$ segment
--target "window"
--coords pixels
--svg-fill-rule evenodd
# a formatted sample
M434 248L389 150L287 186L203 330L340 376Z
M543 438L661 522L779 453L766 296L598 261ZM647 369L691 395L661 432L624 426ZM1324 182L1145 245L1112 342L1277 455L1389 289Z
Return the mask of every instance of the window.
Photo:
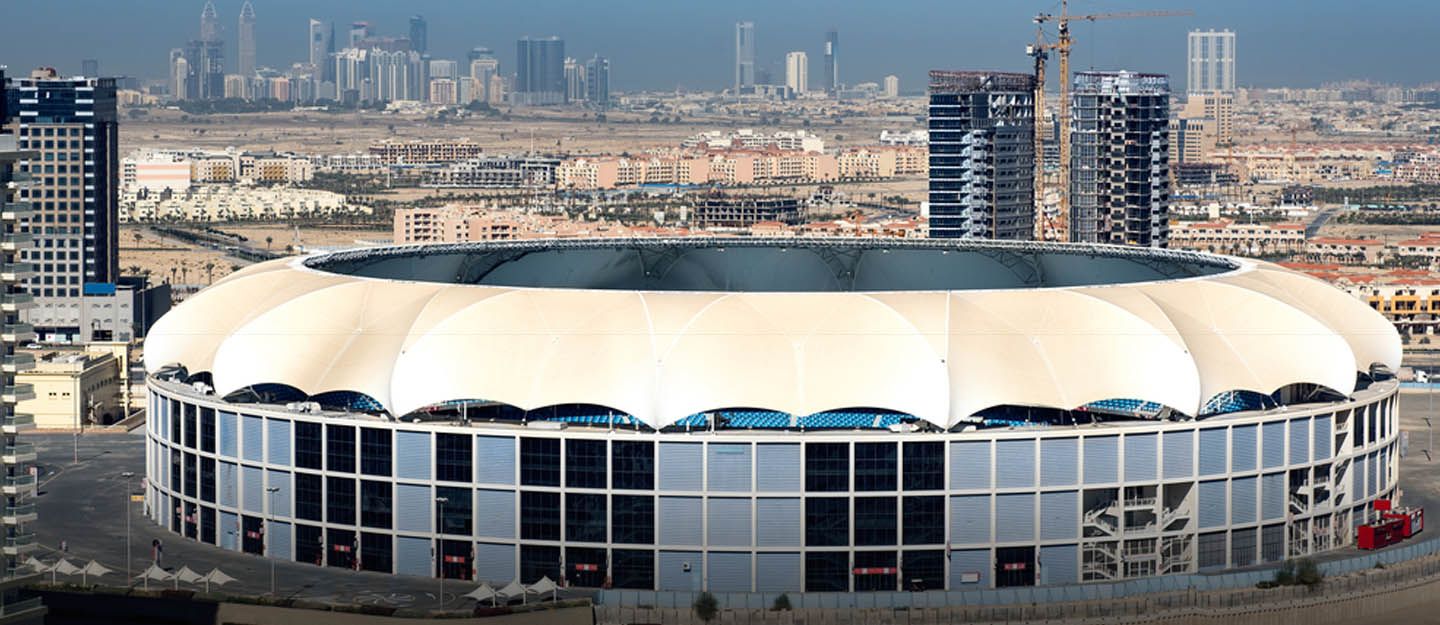
M652 590L654 586L654 551L638 550L614 549L612 553L611 565L612 577L612 587L620 589L631 589Z
M550 546L522 545L520 549L520 583L525 584L532 584L538 581L543 577L548 577L552 580L561 579L560 562L560 548Z
M849 462L848 443L811 443L806 445L806 490L824 492L849 491Z
M897 541L896 499L892 497L864 497L855 499L855 542L856 546L877 545L894 545Z
M904 490L940 490L944 488L944 442L905 442L904 447Z
M906 545L940 544L945 542L944 519L944 496L925 496L923 497L904 497L903 502L903 540Z
M560 497L559 493L522 491L520 498L521 539L548 540L560 540Z
M392 525L392 489L390 483L376 481L364 480L360 482L361 492L361 524L367 527L389 529Z
M332 524L347 525L353 525L356 521L356 505L355 480L350 478L334 477L327 477L327 521Z
M849 553L842 552L807 552L805 558L805 592L848 592L848 581L850 574Z
M841 497L821 497L805 499L806 533L806 546L843 546L849 544L849 499Z
M393 572L393 554L392 537L387 534L361 533L361 546L360 563L363 570L389 573Z
M560 443L559 439L521 438L521 484L533 486L560 486Z
M876 573L875 569L884 569L895 570L897 566L896 553L892 551L857 551L854 555L854 567L859 571L854 576L854 590L858 592L889 591L895 591L897 587L898 575L894 573Z
M361 457L360 462L361 472L366 475L387 476L392 475L391 442L392 432L388 429L362 428L361 433L360 449Z
M612 541L616 543L643 544L652 544L654 540L654 500L652 496L616 495L611 498L613 507L611 521Z
M469 482L473 481L471 444L473 439L470 435L441 433L436 435L436 479L440 481L463 482Z
M192 404L184 404L183 408L184 428L183 432L184 436L184 446L193 449L197 447L197 435L198 431L197 422L196 406Z
M607 519L605 494L590 494L568 493L566 497L566 541L605 543Z
M602 440L577 440L566 440L566 485L570 487L602 489L606 487L606 442Z
M470 489L465 488L443 487L436 487L436 517L438 521L438 532L444 534L467 535L472 533L473 502Z
M199 416L200 438L201 450L207 452L215 452L216 448L216 426L215 409L201 406Z
M1225 566L1227 558L1226 547L1226 536L1224 532L1214 532L1199 535L1197 552L1198 568L1202 569L1220 567Z
M317 521L322 521L322 485L320 476L311 474L296 472L294 476L295 482L295 508L296 518Z
M196 497L198 478L198 473L197 456L192 453L184 453L184 486L183 491L185 496L190 497Z
M327 470L332 471L353 473L355 469L355 428L348 426L326 425L327 441Z
M652 443L647 441L614 441L611 446L612 488L631 490L650 490L654 488L654 448Z
M170 479L170 489L177 492L182 491L183 476L182 453L177 448L170 451L171 456L170 460L171 464Z
M936 550L926 550L924 551L906 551L902 553L901 569L903 589L913 591L944 590L944 551Z
M860 491L896 491L896 474L897 470L896 445L892 443L856 443L855 448L855 490Z
M216 465L214 458L204 457L200 457L200 481L199 485L200 499L206 502L215 502Z

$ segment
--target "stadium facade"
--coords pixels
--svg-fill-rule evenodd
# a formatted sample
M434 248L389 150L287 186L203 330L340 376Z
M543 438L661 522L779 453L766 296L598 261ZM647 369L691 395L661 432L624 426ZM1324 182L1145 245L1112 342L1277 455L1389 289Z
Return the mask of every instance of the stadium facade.
M191 298L161 320L148 337L147 500L151 519L178 534L227 549L326 566L504 582L549 576L582 587L731 591L857 591L1060 584L1236 568L1350 545L1373 500L1396 491L1398 336L1378 314L1328 285L1264 262L1165 250L1083 245L929 240L683 239L631 241L535 241L369 249L274 261L244 269Z

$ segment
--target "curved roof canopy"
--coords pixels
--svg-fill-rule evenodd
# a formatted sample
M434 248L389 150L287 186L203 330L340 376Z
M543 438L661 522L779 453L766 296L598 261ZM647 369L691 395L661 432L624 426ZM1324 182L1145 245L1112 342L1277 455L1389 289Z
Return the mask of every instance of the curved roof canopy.
M1393 327L1365 304L1319 281L1267 263L1180 252L1102 246L825 240L765 241L720 239L670 242L586 241L387 248L272 261L243 269L187 300L159 321L146 339L147 370L178 363L193 372L209 371L221 396L254 384L281 383L315 394L336 391L364 392L396 415L456 398L483 398L531 410L564 403L612 406L657 429L699 412L741 405L804 415L860 406L906 412L944 427L993 405L1018 405L1069 409L1120 396L1158 402L1194 416L1217 393L1240 390L1268 393L1293 383L1312 383L1350 394L1358 372L1378 363L1398 368L1401 344Z

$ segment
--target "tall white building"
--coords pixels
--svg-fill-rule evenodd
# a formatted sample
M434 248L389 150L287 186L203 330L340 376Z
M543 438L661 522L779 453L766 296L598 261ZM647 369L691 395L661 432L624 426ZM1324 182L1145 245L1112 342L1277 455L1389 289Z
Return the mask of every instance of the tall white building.
M1187 93L1231 92L1235 91L1235 33L1229 30L1221 31L1210 30L1208 31L1191 31L1188 35Z
M734 86L737 93L744 87L752 87L755 83L755 54L754 23L749 21L737 22L735 28L735 73Z
M254 75L256 68L256 45L254 29L256 17L252 4L247 0L242 6L238 21L238 73L247 79Z
M808 58L806 53L802 51L793 51L786 54L786 84L795 94L802 94L806 92L808 87Z
M899 78L895 75L888 75L884 78L883 85L883 92L886 98L895 98L899 96Z

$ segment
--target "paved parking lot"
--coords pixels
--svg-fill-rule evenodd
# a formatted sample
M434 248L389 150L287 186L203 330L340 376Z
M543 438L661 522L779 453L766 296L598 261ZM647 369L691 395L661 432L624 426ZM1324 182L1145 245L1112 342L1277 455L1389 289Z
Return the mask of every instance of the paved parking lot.
M129 490L140 495L140 477L144 470L143 427L130 434L87 434L79 439L79 464L73 463L75 437L69 434L26 434L23 439L36 445L42 472L38 501L40 521L32 525L43 548L34 555L51 564L61 555L58 548L62 540L69 544L67 558L80 567L93 558L114 571L97 582L118 587L124 584L127 541L125 515L130 517L130 570L135 576L150 565L150 546L153 538L164 541L164 567L173 571L184 565L202 574L217 567L238 580L222 589L227 594L269 594L272 561L187 540L157 526L144 516L143 503L128 503L124 472L135 472ZM275 562L276 595L332 603L375 604L399 608L430 608L439 606L440 580L315 566L290 562ZM473 582L445 581L446 609L468 609L474 602L458 596L475 588ZM180 583L181 588L204 589Z

